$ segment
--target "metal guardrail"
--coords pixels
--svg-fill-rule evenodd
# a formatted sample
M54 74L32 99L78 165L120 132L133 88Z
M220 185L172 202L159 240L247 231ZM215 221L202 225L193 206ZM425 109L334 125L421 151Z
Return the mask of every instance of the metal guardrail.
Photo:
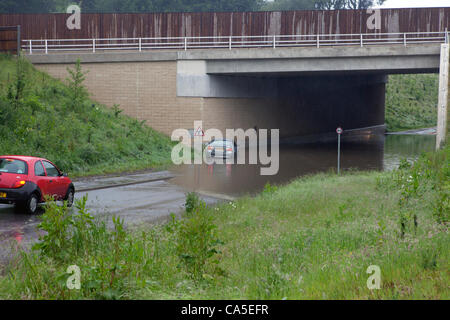
M22 40L22 50L26 50L30 54L37 52L43 52L47 54L51 52L66 51L87 51L92 52L112 50L131 50L140 52L145 50L166 49L186 50L191 49L227 49L265 47L277 48L282 47L307 47L350 46L390 45L397 44L405 46L413 44L440 43L449 43L449 32L446 30L442 32L418 32L396 33L338 34L298 35L247 36L219 36L185 37L133 38L109 38L87 39L56 39L34 40Z

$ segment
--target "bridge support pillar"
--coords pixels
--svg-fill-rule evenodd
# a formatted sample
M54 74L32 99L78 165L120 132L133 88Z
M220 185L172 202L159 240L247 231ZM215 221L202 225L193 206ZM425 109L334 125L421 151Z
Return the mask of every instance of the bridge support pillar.
M448 93L449 89L449 50L450 44L441 44L440 64L439 85L438 110L437 128L436 143L436 149L441 148L445 142L448 128L448 101L449 97Z

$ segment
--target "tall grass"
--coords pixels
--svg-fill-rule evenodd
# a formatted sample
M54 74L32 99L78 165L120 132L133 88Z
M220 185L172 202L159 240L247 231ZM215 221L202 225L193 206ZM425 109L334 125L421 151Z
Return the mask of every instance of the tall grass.
M196 207L186 213L185 219L181 220L173 219L171 223L163 226L156 226L148 230L126 230L123 221L117 217L112 217L112 226L108 227L108 221L94 218L86 208L87 195L75 204L73 213L66 205L58 206L50 200L38 228L41 232L39 242L35 243L30 252L19 251L19 256L12 259L5 271L7 276L0 279L0 298L41 299L126 299L139 297L139 292L144 289L148 295L155 289L159 296L167 290L175 291L184 284L193 286L213 278L222 271L218 266L218 252L215 248L221 243L215 236L216 227L212 221L212 217L204 203L198 201ZM75 264L81 271L81 289L69 289L68 282L72 274L66 270Z

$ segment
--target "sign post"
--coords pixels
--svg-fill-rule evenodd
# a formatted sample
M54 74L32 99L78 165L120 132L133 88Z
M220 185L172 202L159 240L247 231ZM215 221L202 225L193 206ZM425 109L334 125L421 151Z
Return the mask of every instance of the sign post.
M340 127L339 126L336 130L336 131L338 135L338 148L337 165L337 173L339 176L340 172L340 139L342 132L343 134L343 129Z
M203 142L204 132L201 126L200 125L194 133L194 153L195 151L194 158L195 160L196 158L196 154L197 152L201 152L201 156L203 160ZM195 173L194 174L195 184L194 191L198 191L197 190L200 184L201 177L201 163L200 161L200 166L196 165L197 164L194 159L194 168ZM195 141L198 139L202 140L201 141L201 149L197 150L195 146Z

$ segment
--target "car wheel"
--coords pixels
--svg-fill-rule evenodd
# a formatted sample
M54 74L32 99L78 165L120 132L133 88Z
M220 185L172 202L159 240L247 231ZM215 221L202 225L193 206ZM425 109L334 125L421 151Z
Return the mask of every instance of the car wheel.
M72 188L71 187L68 191L66 196L64 200L67 201L67 206L70 207L73 205L74 199L74 189Z
M25 208L29 214L35 214L37 210L39 201L38 197L34 192L27 201L25 207Z

